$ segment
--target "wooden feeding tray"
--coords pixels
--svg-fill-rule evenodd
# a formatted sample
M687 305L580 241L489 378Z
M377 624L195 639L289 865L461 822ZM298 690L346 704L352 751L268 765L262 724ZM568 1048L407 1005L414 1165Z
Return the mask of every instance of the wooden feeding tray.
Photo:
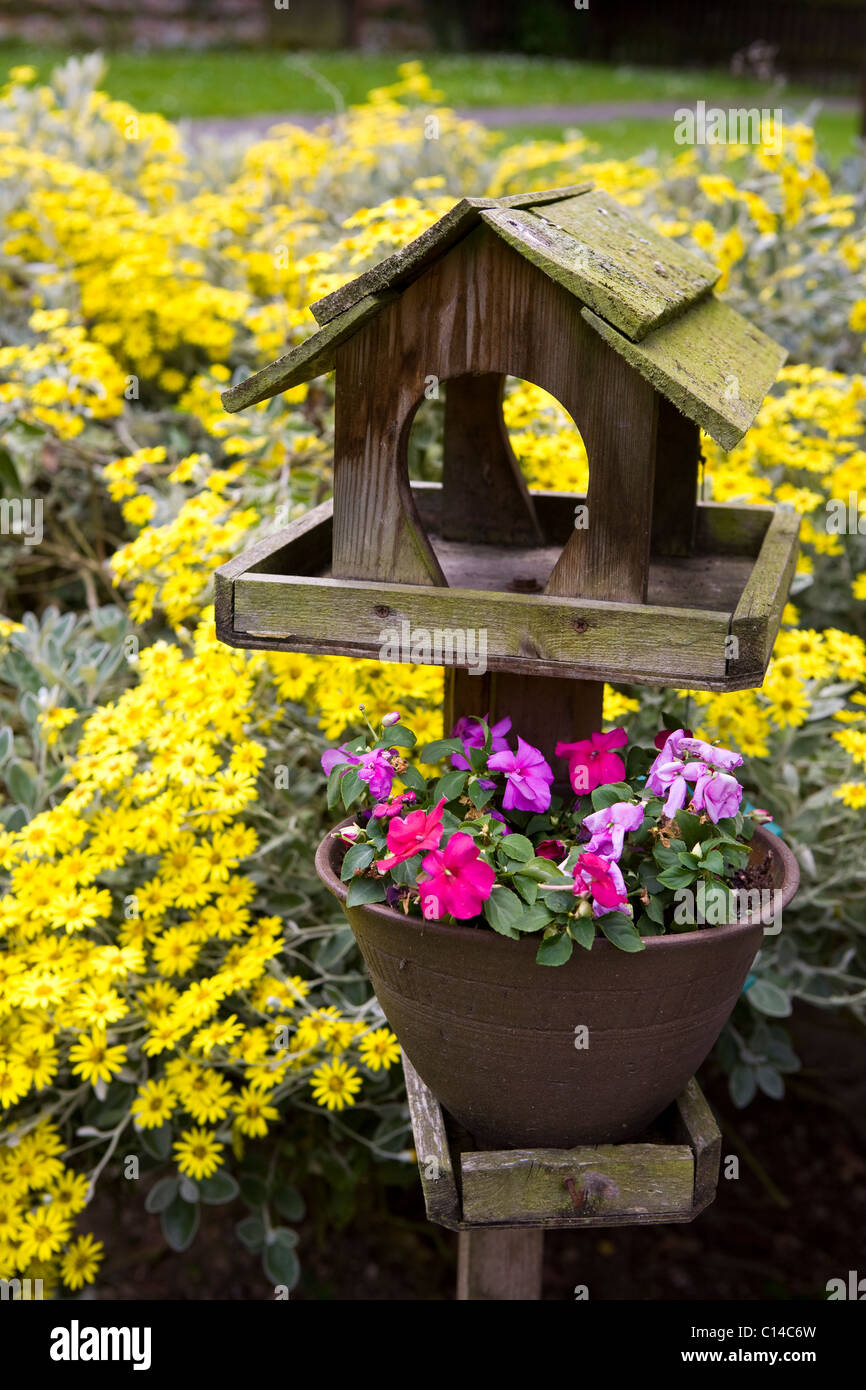
M716 1198L722 1136L695 1079L639 1142L559 1149L480 1151L442 1108L404 1055L403 1062L415 1147L429 1221L459 1232L510 1228L569 1229L689 1222Z
M444 540L438 530L442 491L438 484L412 483L412 497L448 586L331 577L333 509L328 501L219 569L216 576L216 620L219 639L233 646L381 658L385 631L443 634L435 664L460 666L459 648L447 641L451 632L485 631L487 669L599 681L623 681L722 691L756 687L763 679L796 561L799 520L792 510L710 503L697 503L693 552L682 558L651 556L646 604L559 597L543 591L574 525L575 507L585 501L579 494L532 492L543 545L496 545Z

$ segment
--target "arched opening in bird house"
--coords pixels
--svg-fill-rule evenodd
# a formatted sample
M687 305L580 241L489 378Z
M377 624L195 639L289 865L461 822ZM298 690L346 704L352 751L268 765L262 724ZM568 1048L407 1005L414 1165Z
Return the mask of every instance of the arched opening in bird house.
M588 475L587 450L577 425L558 400L540 386L520 378L490 372L433 381L415 411L408 436L406 461L415 501L430 542L449 585L523 593L542 593L573 528L583 523Z

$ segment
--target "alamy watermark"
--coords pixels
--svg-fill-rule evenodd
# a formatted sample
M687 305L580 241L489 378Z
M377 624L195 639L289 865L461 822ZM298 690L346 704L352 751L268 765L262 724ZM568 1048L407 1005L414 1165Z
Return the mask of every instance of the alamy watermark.
M39 545L43 538L43 499L19 498L1 498L0 503L0 535L20 537L25 545Z
M678 108L674 114L674 142L683 145L757 145L781 154L784 137L783 113L781 108L708 108L706 102L698 101L694 108Z
M443 666L461 666L476 675L483 675L487 669L487 628L428 628L414 627L404 619L400 625L381 629L379 636L380 647L378 655L380 661Z

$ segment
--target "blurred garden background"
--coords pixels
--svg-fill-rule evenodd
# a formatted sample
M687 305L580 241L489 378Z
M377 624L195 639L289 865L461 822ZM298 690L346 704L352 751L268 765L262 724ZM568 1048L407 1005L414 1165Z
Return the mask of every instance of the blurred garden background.
M802 887L778 937L768 937L737 1010L702 1078L740 1172L694 1226L548 1236L547 1296L569 1298L578 1272L594 1298L814 1298L858 1261L851 1237L863 1215L866 979L866 168L862 131L863 8L860 4L729 5L716 23L679 4L619 7L618 22L568 4L455 5L151 0L108 6L43 1L24 14L0 2L0 696L0 1277L39 1278L61 1297L272 1298L278 1285L300 1299L450 1298L455 1254L449 1236L424 1221L396 1046L368 986L348 928L313 876L313 849L328 825L320 753L369 716L405 709L419 738L440 734L440 670L227 649L213 637L212 578L216 566L329 496L334 383L326 376L234 417L223 412L219 393L315 330L308 306L415 236L464 195L498 195L593 180L673 239L719 264L721 296L787 346L789 360L748 437L730 454L704 438L703 497L792 506L802 517L802 557L764 688L728 695L607 688L605 720L651 739L664 712L744 753L751 801L768 809L801 863ZM512 442L532 487L585 489L588 462L574 422L537 386L511 381L504 411ZM698 104L784 111L784 139L761 145L678 143L675 112ZM441 404L427 403L412 433L413 474L434 479L440 466Z

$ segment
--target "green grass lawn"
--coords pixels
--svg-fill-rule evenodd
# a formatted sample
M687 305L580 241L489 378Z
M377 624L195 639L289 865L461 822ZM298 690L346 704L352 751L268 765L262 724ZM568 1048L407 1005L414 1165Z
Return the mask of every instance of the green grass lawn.
M307 53L208 50L201 52L121 52L108 55L107 91L141 110L157 111L169 118L237 117L284 112L328 112L363 100L369 88L394 82L402 56L347 53ZM794 85L777 95L751 79L735 78L723 71L659 70L516 56L426 54L421 61L448 103L460 107L523 106L666 100L691 104L701 99L711 104L743 98L756 105L802 110L817 93ZM646 120L627 117L585 125L584 132L599 144L602 156L625 157L654 147L660 153L677 152L670 120ZM857 115L830 111L817 118L822 143L834 163L851 151L857 125ZM0 45L0 73L19 63L33 64L44 76L67 56L67 50L27 45ZM537 136L561 139L563 126L518 124L508 126L509 141Z
M313 53L301 55L278 52L208 50L201 52L122 52L110 55L106 89L114 96L144 110L156 110L170 118L244 115L285 111L333 111L336 101L360 103L369 89L395 81L399 54ZM760 83L719 72L614 67L562 60L500 56L426 54L421 61L450 104L461 106L530 105L668 99L690 102L742 96L760 99L761 106L779 103ZM0 45L0 68L28 62L45 74L67 55L64 50L26 45ZM791 87L787 98L815 95L802 88Z

